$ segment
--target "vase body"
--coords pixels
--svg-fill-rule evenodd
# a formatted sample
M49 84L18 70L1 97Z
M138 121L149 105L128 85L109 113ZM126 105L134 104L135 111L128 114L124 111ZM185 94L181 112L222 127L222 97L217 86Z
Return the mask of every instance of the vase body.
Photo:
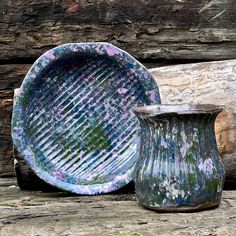
M212 105L204 105L196 107L193 105L179 105L174 106L156 105L146 109L138 108L134 111L139 120L141 128L140 137L139 158L136 165L136 169L134 179L137 198L140 204L146 207L161 211L190 211L216 207L220 204L221 197L224 180L224 168L218 152L215 136L214 126L215 118L222 108Z

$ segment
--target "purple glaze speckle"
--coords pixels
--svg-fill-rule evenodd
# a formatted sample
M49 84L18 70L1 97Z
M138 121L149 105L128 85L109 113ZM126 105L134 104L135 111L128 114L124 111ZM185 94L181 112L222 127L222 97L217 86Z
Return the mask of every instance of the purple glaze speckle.
M157 105L134 108L134 111L138 118L141 126L140 139L139 158L136 167L134 180L135 184L137 198L140 204L152 209L164 211L188 211L206 208L219 205L221 197L224 181L224 167L221 161L217 148L214 129L214 122L218 113L222 111L222 107L214 105L201 105L184 104L180 105Z
M34 64L29 71L15 97L12 121L12 133L13 141L20 153L38 176L48 183L62 189L76 193L90 195L111 192L123 186L132 180L134 166L136 159L136 132L138 125L136 118L131 111L132 106L160 103L160 97L156 83L145 67L124 51L110 44L104 43L85 43L79 44L73 43L59 46L43 54Z

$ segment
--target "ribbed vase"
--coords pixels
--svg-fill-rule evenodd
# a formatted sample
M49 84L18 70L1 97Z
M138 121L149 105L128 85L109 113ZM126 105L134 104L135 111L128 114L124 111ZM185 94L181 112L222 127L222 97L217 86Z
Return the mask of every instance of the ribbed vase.
M137 198L140 204L146 207L161 211L190 211L215 207L220 204L221 196L224 180L224 168L218 152L215 136L214 123L217 115L222 111L222 107L213 105L192 105L184 104L182 105L157 105L134 108L134 112L138 118L141 127L140 138L139 159L137 162L134 180L135 184Z

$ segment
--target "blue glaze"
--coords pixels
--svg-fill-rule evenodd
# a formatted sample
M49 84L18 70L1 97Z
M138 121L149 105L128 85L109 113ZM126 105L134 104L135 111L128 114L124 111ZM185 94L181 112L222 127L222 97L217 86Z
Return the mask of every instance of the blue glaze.
M215 137L214 128L214 122L218 113L222 111L222 107L211 105L160 105L135 108L134 111L138 118L141 125L139 159L137 163L134 179L137 197L140 204L146 207L159 211L189 211L215 207L219 205L221 197L224 180L224 168L218 153Z
M145 67L124 51L110 44L104 43L73 43L59 46L45 53L36 61L27 74L20 88L16 92L12 121L12 140L22 156L38 176L48 183L62 189L76 193L90 195L111 192L123 186L132 180L133 171L136 158L136 137L135 132L138 127L138 121L130 109L135 105L154 104L160 102L159 92L156 83Z

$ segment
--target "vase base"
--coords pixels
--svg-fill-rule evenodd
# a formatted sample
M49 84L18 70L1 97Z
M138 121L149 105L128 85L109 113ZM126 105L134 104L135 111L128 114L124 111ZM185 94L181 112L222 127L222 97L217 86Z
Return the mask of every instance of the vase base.
M220 205L220 202L216 203L200 204L199 205L191 207L191 206L176 207L170 206L172 207L156 207L148 206L141 204L139 204L145 208L159 212L165 212L169 213L174 212L191 212L198 211L207 210L211 209L216 208Z

